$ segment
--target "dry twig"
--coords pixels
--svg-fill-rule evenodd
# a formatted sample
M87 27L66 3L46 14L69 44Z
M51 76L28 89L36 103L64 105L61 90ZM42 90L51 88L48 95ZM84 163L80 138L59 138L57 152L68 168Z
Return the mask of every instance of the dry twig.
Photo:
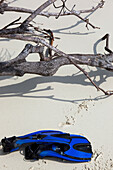
M58 7L55 6L54 1L53 4L55 8L61 8L60 12L58 13L50 12L46 11L42 11L37 14L38 15L47 16L45 17L55 16L57 18L60 16L74 15L83 21L86 22L86 28L89 24L92 28L99 28L97 27L96 27L87 21L90 19L83 19L80 15L80 14L85 13L90 13L96 11L98 9L103 7L105 2L102 0L98 3L96 7L92 7L91 9L85 10L74 10L75 4L71 10L70 10L67 8L65 4L66 4L66 0L62 0L63 5L62 5ZM34 10L24 8L16 7L12 7L7 5L9 4L4 3L0 8L1 8L0 11L1 15L2 14L6 11L16 12L29 13L31 14L34 13ZM67 10L68 11L64 11L64 8L68 9ZM62 12L63 10L63 14Z

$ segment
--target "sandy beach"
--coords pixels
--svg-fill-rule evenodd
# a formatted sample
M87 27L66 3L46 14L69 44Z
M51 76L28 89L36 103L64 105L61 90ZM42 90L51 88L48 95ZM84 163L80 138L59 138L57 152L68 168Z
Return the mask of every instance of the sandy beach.
M1 107L0 116L0 139L15 135L17 136L40 130L48 129L53 130L59 130L70 133L83 135L91 142L94 155L91 162L79 164L75 163L66 163L44 159L37 161L26 161L20 151L8 154L4 154L1 146L0 155L0 170L57 170L113 170L113 96L105 96L101 91L97 91L93 85L87 79L75 66L71 65L61 67L54 76L48 77L44 77L37 75L33 75L27 74L22 77L16 77L0 76L0 109ZM85 27L85 23L81 21L75 16L69 16L61 17L57 20L53 17L48 18L40 16L36 17L35 21L39 26L41 28L51 29L56 37L61 39L55 39L54 46L59 45L56 47L66 53L94 54L99 53L103 54L106 53L104 49L105 45L105 41L98 43L98 40L103 37L106 33L110 33L110 49L113 50L113 25L112 21L113 9L113 4L112 0L110 0L105 2L103 8L99 9L92 13L84 14L81 16L88 16L90 22L96 26L100 27L100 29L94 29L89 26L89 30ZM113 90L113 73L102 69L85 66L81 66L89 73L89 75L96 84L107 90ZM26 43L18 40L9 40L1 38L0 41L0 61L8 60L12 58L15 58L24 47ZM22 22L29 14L16 13L12 12L6 12L4 15L0 15L1 18L0 27L1 28L22 15ZM76 4L76 9L89 9L93 6L96 6L99 0L84 1L82 0L70 0L69 6L70 7ZM35 9L45 1L29 0L29 4L27 0L18 0L11 4L13 6L18 6L33 9ZM39 61L39 56L35 54L31 54L27 59L29 61Z

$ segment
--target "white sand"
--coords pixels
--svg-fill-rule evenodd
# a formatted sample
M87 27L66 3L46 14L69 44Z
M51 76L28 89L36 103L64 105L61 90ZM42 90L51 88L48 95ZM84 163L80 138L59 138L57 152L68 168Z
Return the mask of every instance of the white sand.
M94 157L90 163L78 164L63 163L49 160L41 160L33 162L23 160L24 156L17 152L5 155L0 150L0 170L51 170L55 169L62 170L82 170L86 169L97 170L109 170L113 169L113 124L113 96L108 97L103 95L102 92L97 92L95 88L91 84L82 73L78 73L78 70L73 66L66 66L59 69L57 73L52 77L43 77L36 75L26 75L20 78L18 77L0 77L1 82L0 91L0 138L16 135L17 136L43 129L56 129L71 133L80 134L84 135L91 141L94 153ZM93 53L94 43L108 32L110 35L110 48L113 49L113 24L112 20L113 12L113 4L112 0L108 0L105 4L104 8L96 11L89 17L91 22L96 26L100 26L101 30L93 29L89 26L89 31L85 28L85 23L81 23L77 17L63 17L56 20L52 18L48 19L43 17L37 17L35 20L39 23L44 23L39 27L46 28L50 28L55 32L54 35L61 38L60 40L55 40L54 44L60 49L67 53ZM83 66L89 73L92 78L96 78L97 83L107 90L113 90L113 79L112 77L113 73L103 70ZM14 57L23 49L25 42L15 41L1 41L0 52L3 48L3 53L8 50L7 54L5 54L5 58L10 59L8 52ZM16 6L25 7L35 9L42 1L29 0L29 5L27 0L19 0L12 5ZM75 4L79 4L75 7L78 9L88 9L91 7L96 5L97 0L86 1L80 0L73 1ZM2 27L20 16L21 14L10 13L0 16L1 18L0 27ZM104 48L105 42L102 42L97 45L97 51L100 53L105 53ZM28 61L36 61L39 59L37 55L33 54L28 57ZM28 15L22 14L22 18L23 19ZM72 6L72 0L70 0L70 6Z

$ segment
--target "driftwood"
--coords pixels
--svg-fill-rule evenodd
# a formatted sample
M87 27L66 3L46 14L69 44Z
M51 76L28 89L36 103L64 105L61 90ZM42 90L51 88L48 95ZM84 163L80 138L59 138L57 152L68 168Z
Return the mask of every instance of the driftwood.
M0 62L0 76L8 76L6 75L15 76L22 76L27 73L34 74L36 74L44 76L50 76L54 75L61 66L66 65L72 64L74 65L81 71L85 74L90 81L97 89L97 90L101 90L104 94L108 95L112 95L113 91L105 91L101 88L96 85L91 79L86 71L79 66L82 65L86 65L90 66L97 67L111 71L113 71L113 65L112 67L113 57L113 53L109 48L109 42L108 44L109 39L109 35L107 34L100 40L106 40L106 43L105 50L109 53L104 55L100 54L95 54L97 55L91 54L66 54L55 47L53 46L53 42L54 38L53 33L51 30L42 29L42 30L30 23L38 15L46 16L47 17L54 16L58 18L65 15L74 15L85 22L86 26L87 30L90 25L93 29L100 28L93 25L89 22L89 19L84 19L79 15L82 13L92 12L98 9L103 7L105 1L101 0L100 2L97 6L89 10L85 10L75 11L73 6L71 10L66 6L66 0L61 0L62 5L58 7L54 4L56 0L48 0L34 11L33 10L9 6L9 4L4 2L4 0L0 0L0 13L3 14L7 11L12 11L19 12L30 13L30 16L25 19L21 24L20 20L22 18L20 18L10 23L0 30L0 37L12 39L22 40L36 43L36 45L34 46L30 44L26 44L26 45L20 54L15 58L8 61L2 62ZM38 53L40 57L40 61L34 62L30 62L26 61L27 56L31 53ZM60 8L60 12L58 13L45 12L43 11L47 6L52 5L56 8ZM45 46L48 50L48 52L46 55L44 51ZM9 27L14 25L20 25L18 26L13 28L9 28ZM50 43L46 43L46 39L49 39ZM55 53L52 55L51 51Z

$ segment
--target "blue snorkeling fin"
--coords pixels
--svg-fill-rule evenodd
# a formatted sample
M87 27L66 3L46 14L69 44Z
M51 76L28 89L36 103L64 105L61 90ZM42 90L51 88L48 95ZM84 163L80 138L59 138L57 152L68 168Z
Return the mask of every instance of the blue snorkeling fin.
M61 131L46 130L44 131L39 131L22 136L16 137L14 136L10 138L5 138L1 140L3 148L4 153L5 152L12 152L16 150L20 149L21 146L25 146L25 158L28 159L38 159L46 157L51 157L60 158L64 160L76 162L86 162L90 161L93 153L92 152L92 148L90 142L83 136L66 133L61 132Z

